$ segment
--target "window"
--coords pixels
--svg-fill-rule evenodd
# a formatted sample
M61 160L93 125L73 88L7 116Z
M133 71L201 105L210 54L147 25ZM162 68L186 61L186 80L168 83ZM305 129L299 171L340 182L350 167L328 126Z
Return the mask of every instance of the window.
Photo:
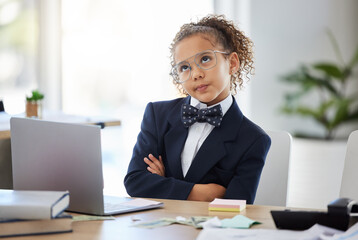
M38 45L38 30L39 26L38 21L38 0L0 0L0 98L4 100L5 109L8 113L13 114L24 112L25 108L25 95L37 86Z

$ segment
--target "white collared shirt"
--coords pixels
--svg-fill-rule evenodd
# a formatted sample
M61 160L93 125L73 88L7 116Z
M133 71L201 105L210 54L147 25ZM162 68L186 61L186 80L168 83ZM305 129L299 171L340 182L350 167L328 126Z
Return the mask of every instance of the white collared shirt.
M201 123L197 122L192 125L189 128L188 136L185 143L181 156L181 161L183 173L184 177L185 177L188 171L193 160L201 146L205 140L214 128L214 126L205 122ZM230 107L233 101L231 93L230 95L222 101L216 104L209 107L210 108L220 104L222 109L223 117ZM207 105L192 97L191 98L190 104L198 109L207 108Z

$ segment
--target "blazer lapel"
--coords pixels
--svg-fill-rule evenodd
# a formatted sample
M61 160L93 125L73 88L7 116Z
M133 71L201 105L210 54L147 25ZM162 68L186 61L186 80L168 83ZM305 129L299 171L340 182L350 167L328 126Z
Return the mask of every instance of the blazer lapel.
M194 159L191 165L185 178L186 181L193 182L199 182L214 165L221 159L226 155L225 142L232 141L236 139L243 117L243 115L234 99L233 103L227 112L224 116L221 126L214 128L202 145Z
M188 129L183 124L180 117L181 105L184 103L189 103L189 96L178 103L170 112L168 119L170 126L169 131L165 134L164 138L167 160L170 171L175 178L180 179L184 179L181 163L181 155L188 133Z

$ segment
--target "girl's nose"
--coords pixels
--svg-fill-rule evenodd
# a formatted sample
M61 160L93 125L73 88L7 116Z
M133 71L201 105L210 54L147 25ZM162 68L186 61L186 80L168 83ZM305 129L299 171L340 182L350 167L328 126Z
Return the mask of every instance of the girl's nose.
M191 76L193 80L197 80L203 78L204 78L205 75L203 69L202 69L195 64L192 64L195 66L191 66Z

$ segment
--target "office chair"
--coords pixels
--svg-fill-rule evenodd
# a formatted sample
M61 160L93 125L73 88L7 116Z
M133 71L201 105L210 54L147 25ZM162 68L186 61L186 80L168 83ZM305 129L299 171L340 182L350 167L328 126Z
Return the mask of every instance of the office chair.
M358 165L358 130L355 130L350 134L348 139L346 153L344 166L342 179L340 191L340 197L346 197L358 201L358 190L356 186L357 179Z
M0 98L0 112L4 112L5 110L4 105L2 100Z
M290 156L292 139L291 135L287 132L283 131L266 131L271 139L271 146L267 156L265 164L263 169L258 187L254 204L260 205L283 206L287 205L288 174L289 168Z

